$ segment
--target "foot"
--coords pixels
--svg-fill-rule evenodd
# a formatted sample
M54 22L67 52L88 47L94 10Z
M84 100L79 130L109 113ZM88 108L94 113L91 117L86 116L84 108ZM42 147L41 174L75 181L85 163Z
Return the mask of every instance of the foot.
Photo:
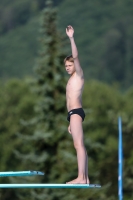
M88 177L87 180L87 184L90 184L90 181Z
M82 179L78 178L76 179L75 179L69 182L66 182L66 184L90 184L86 182L89 182L89 180L86 181L86 179Z

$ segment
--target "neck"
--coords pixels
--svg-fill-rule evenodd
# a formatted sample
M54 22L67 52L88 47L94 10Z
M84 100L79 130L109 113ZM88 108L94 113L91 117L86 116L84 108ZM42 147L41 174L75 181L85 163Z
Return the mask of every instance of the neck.
M71 77L75 74L75 70L70 76Z

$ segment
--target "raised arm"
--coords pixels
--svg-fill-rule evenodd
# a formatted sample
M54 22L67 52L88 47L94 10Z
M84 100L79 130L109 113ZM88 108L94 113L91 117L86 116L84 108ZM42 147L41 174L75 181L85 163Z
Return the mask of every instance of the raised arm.
M77 74L81 77L83 77L83 71L80 65L79 59L78 56L78 52L77 47L74 40L74 36L72 35L74 35L74 31L73 27L69 25L66 29L66 33L68 36L70 40L71 46L72 54L74 61L75 69Z

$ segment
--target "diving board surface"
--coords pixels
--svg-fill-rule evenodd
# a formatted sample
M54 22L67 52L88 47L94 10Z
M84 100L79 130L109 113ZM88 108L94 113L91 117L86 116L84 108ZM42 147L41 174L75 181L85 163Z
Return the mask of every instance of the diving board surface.
M40 184L36 183L38 184L0 184L0 188L87 188L85 189L90 188L101 188L101 185L95 184Z
M29 176L40 175L44 175L44 173L39 171L21 171L13 172L15 171L11 171L7 172L0 172L0 177L16 176Z

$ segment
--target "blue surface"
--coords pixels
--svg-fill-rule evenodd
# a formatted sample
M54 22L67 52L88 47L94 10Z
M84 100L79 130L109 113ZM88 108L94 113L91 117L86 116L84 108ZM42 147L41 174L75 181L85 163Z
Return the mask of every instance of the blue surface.
M123 179L122 181L123 177L123 152L122 137L122 121L120 116L118 119L119 138L118 147L118 162L119 166L118 173L118 190L119 200L122 200L123 198L123 181L122 183Z
M101 186L97 184L0 184L0 188L87 188L85 189L90 188L101 188Z
M13 172L15 171L11 171L7 172L0 172L0 177L16 176L29 176L40 175L44 175L44 173L39 171L21 171Z

